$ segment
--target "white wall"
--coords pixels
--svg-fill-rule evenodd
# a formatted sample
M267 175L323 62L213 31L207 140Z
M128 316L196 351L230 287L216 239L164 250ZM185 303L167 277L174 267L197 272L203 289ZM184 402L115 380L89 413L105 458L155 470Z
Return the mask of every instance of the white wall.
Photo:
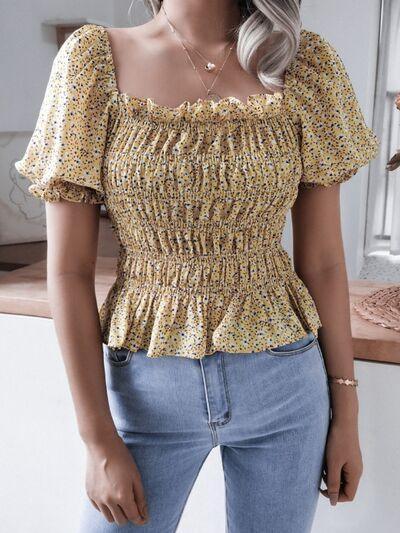
M135 0L129 15L128 13L132 0L118 0L114 2L114 25L117 27L125 27L134 26L142 24L148 20L150 16L144 8L141 1Z
M57 51L55 29L43 25L44 20L86 18L95 19L105 23L113 24L114 2L109 0L87 0L83 1L75 0L35 0L28 2L21 0L15 0L11 3L4 0L0 0L1 18L0 47L0 62L3 74L0 89L0 131L6 132L21 131L31 131L34 126L50 72L51 63Z

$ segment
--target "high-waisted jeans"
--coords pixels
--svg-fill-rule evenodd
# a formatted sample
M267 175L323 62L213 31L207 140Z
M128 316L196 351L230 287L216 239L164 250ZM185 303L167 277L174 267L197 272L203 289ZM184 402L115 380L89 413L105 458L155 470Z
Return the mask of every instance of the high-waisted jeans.
M226 531L232 533L310 533L316 509L322 472L326 439L330 421L330 396L326 370L318 339L310 332L305 337L293 343L256 353L237 354L220 352L197 359L170 356L148 358L144 349L133 353L125 348L104 350L107 389L112 415L118 432L132 454L140 472L148 506L149 522L141 526L129 522L122 526L110 522L85 498L81 516L80 533L109 533L117 531L152 533L175 533L190 492L201 468L210 451L219 445L225 478Z

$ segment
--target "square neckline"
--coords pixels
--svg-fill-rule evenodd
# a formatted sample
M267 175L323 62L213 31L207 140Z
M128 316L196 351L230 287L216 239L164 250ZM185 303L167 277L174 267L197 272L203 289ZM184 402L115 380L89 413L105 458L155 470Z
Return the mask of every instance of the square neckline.
M176 106L170 106L163 104L157 102L150 97L133 95L119 90L116 72L116 63L115 63L109 34L105 26L99 24L98 26L101 30L105 39L107 50L109 56L113 80L114 92L118 98L135 104L144 105L157 109L166 113L171 113L178 112L185 108L191 108L199 106L219 106L225 103L233 103L238 105L245 109L251 107L253 103L263 102L272 104L284 100L286 89L286 78L289 68L289 64L286 68L283 77L283 86L282 91L276 91L272 93L255 93L248 95L245 101L233 95L224 96L220 100L216 101L204 98L199 98L193 102L185 100Z

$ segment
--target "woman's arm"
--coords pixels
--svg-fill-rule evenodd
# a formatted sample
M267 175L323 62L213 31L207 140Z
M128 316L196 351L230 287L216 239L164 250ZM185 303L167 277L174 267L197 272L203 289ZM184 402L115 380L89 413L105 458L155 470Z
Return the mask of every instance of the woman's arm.
M51 311L71 391L80 434L87 448L88 462L87 490L93 504L104 513L107 519L122 524L126 522L114 498L119 497L122 501L126 517L142 525L136 504L143 510L145 503L140 477L135 467L133 460L116 430L109 407L105 382L101 333L94 286L99 224L99 205L65 201L46 202L47 234L47 286ZM132 483L135 489L133 498Z
M319 186L309 189L299 188L299 194L292 208L293 243L293 259L296 272L306 285L315 302L323 325L319 331L319 339L323 353L328 375L354 378L353 348L350 321L350 309L348 284L341 231L340 210L340 185L334 184L328 187ZM331 396L332 418L327 446L326 464L328 473L327 480L328 492L332 497L330 502L353 500L362 470L362 461L359 447L357 422L358 414L358 402L356 388L331 383L330 388ZM334 496L340 490L338 501ZM344 486L340 488L340 481L345 482Z
M52 316L68 377L77 417L79 432L84 441L88 443L105 438L108 434L115 437L116 431L110 412L106 394L100 326L94 288L94 278L97 253L99 206L63 201L55 203L46 202L47 236L47 286Z

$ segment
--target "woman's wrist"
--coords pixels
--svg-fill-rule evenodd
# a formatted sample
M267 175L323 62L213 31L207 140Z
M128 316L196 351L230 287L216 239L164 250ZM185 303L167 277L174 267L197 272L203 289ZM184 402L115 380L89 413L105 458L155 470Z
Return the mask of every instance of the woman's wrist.
M109 422L104 422L100 424L93 425L80 430L80 435L84 443L88 448L101 446L105 442L114 439L119 436L114 424L112 420Z
M335 383L330 383L330 391L332 415L333 419L338 422L350 423L357 421L359 409L357 392L355 387L342 385Z

